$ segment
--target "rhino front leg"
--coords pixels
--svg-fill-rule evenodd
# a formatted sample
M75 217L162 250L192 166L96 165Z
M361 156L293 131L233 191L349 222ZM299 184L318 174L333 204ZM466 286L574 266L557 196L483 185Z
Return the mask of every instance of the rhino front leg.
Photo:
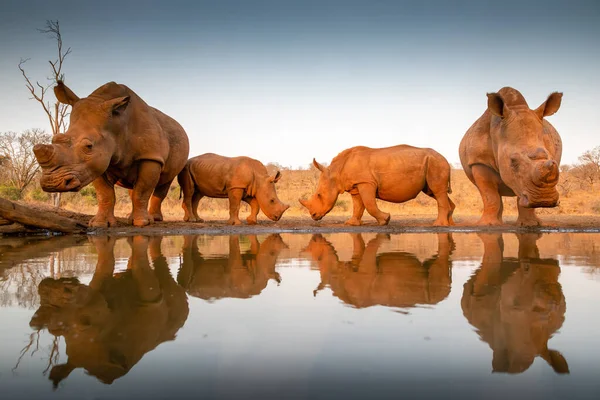
M376 201L376 187L373 185L364 183L366 184L360 184L357 186L359 194L364 205L369 214L374 217L377 221L379 225L387 225L391 217L389 213L382 212L378 207Z
M137 180L131 194L132 202L132 212L131 217L134 226L141 227L148 225L154 221L148 212L148 204L152 193L157 185L160 176L161 166L158 162L152 161L142 161L139 166Z
M517 197L518 216L517 221L517 226L540 226L541 222L536 215L534 208L527 208L519 206L519 198Z
M114 215L115 195L114 186L108 182L104 176L102 176L93 181L93 185L96 191L98 203L98 209L97 213L89 222L89 227L96 227L105 228L107 227L116 226L117 222Z
M255 197L251 197L249 198L247 197L243 199L250 205L251 209L250 214L247 218L247 222L249 225L253 225L257 223L257 216L260 210L259 204L257 199Z
M161 208L162 203L166 197L168 193L172 181L158 186L155 189L150 200L150 205L149 212L154 221L162 221L163 219Z
M484 208L482 216L477 224L480 225L502 225L503 202L499 192L500 179L497 173L485 166L477 164L472 166L472 173L474 182L480 193L483 202Z
M352 194L353 210L353 214L351 218L344 223L347 225L357 226L361 225L361 221L365 208L365 206L361 198L360 194L357 192Z
M239 210L241 201L243 197L244 189L231 189L228 191L230 219L226 222L230 225L240 225L241 223L239 216Z

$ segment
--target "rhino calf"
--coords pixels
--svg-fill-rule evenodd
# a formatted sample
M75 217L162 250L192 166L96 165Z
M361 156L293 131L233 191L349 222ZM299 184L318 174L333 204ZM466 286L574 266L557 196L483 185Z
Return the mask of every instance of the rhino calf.
M249 204L251 208L251 213L247 220L248 224L256 224L258 214L260 210L271 220L278 221L289 206L284 204L279 200L275 188L275 184L280 178L282 174L278 171L273 177L269 176L266 168L260 161L247 157L226 157L211 153L207 153L190 159L177 178L182 190L183 196L184 221L203 222L197 212L199 202L202 197L221 198L228 198L230 216L228 223L232 225L242 224L238 216L240 204L242 200Z
M40 184L43 190L50 192L78 191L90 183L94 185L98 199L98 211L88 224L93 227L105 227L117 225L114 214L115 200L114 184L131 189L132 211L130 218L135 226L144 226L158 220L162 220L161 205L168 192L171 183L185 165L189 150L188 138L183 128L173 119L147 104L125 85L110 82L98 88L86 98L80 98L60 81L53 89L58 101L72 106L69 128L64 134L54 136L50 145L38 144L32 149L42 169Z
M561 105L562 93L552 93L543 104L532 111L520 92L510 87L504 87L498 93L488 93L488 107L481 117L466 132L460 144L459 151L460 160L467 177L476 185L482 197L484 209L478 225L498 225L502 223L503 206L501 196L516 196L518 208L517 225L528 226L540 225L540 221L535 214L535 208L557 206L559 196L556 186L559 179L559 167L562 151L561 139L557 131L545 118L557 112Z
M381 211L377 206L376 199L397 203L401 203L412 199L422 192L435 199L438 204L438 216L434 225L453 225L452 214L455 207L447 194L451 193L450 182L450 165L442 155L432 149L412 147L405 144L391 147L376 149L360 146L344 150L333 159L329 167L325 167L313 159L314 166L321 171L316 193L308 200L299 199L302 205L307 208L313 220L320 220L332 209L340 193L348 192L352 195L353 207L353 216L345 223L349 225L360 225L365 208L382 225L389 224L390 214Z

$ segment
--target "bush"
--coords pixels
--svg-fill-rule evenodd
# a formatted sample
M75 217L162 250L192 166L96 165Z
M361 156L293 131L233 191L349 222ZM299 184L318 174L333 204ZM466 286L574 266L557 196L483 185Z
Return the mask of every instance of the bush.
M600 201L596 201L592 206L591 208L594 213L599 214L600 214Z
M16 201L21 199L21 193L19 189L15 187L11 186L0 186L0 196L5 198L9 200Z
M47 192L45 192L40 188L35 188L29 192L28 197L32 200L42 202L49 200L50 196Z
M95 199L97 198L96 191L94 186L87 186L80 190L80 192L81 196L94 198Z
M338 199L335 204L336 207L340 207L343 211L347 211L348 209L348 202L344 200L340 200Z

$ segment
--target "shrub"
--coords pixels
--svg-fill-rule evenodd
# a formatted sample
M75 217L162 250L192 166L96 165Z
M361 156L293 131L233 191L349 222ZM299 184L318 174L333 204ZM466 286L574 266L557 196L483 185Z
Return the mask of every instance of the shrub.
M348 209L348 202L344 200L340 200L338 199L335 204L336 207L340 207L343 211L347 211Z
M82 196L86 197L90 197L96 199L97 197L96 191L94 186L87 186L80 190L81 197Z
M45 192L40 188L35 188L29 192L28 197L33 200L36 201L43 202L49 200L50 196L47 192Z
M592 206L591 208L594 213L599 214L600 214L600 201L596 201Z
M19 189L15 187L11 186L0 186L0 196L5 198L9 200L16 201L21 199L21 193Z

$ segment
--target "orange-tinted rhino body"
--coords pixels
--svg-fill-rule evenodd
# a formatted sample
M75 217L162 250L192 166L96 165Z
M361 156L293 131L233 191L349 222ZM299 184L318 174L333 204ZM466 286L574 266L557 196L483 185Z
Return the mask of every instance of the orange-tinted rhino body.
M132 209L131 220L135 226L144 226L156 220L162 220L161 205L168 192L171 182L184 167L188 157L189 147L188 138L183 128L173 119L147 104L127 86L113 82L103 85L85 98L80 98L60 81L54 89L58 101L72 106L69 128L65 133L53 136L52 145L36 145L33 150L42 169L41 186L46 191L55 192L78 191L93 181L98 199L98 212L90 222L91 227L104 227L117 225L114 213L115 199L114 184L131 189Z
M226 157L211 153L207 153L190 159L177 178L182 189L183 197L184 221L202 221L197 212L198 205L202 197L221 198L229 198L230 216L228 223L234 225L242 224L238 216L240 204L242 200L248 203L251 208L251 213L247 220L248 224L256 224L258 212L262 210L268 218L278 221L289 206L282 203L277 196L275 184L281 177L279 170L273 178L269 176L266 168L260 161L247 157Z
M482 216L478 223L482 225L501 225L503 211L502 196L517 196L518 214L517 224L528 226L541 224L535 213L535 207L553 207L557 205L559 196L556 187L559 177L559 168L562 152L562 143L558 131L544 118L553 114L560 108L562 93L553 93L537 110L531 110L520 92L510 87L504 87L497 93L488 93L488 107L481 117L466 132L460 144L459 151L460 160L467 177L476 185L482 197L484 208Z
M313 163L321 172L317 189L313 196L307 200L300 199L300 203L307 208L312 218L318 221L333 208L340 193L348 192L352 195L353 205L353 216L345 223L351 225L360 225L365 208L382 225L388 224L391 214L382 212L377 206L376 199L399 203L414 199L421 191L435 199L438 204L438 216L434 225L451 225L454 206L448 196L450 192L450 165L442 155L431 149L402 145L377 149L361 146L346 149L333 159L330 166L326 168L313 159Z

